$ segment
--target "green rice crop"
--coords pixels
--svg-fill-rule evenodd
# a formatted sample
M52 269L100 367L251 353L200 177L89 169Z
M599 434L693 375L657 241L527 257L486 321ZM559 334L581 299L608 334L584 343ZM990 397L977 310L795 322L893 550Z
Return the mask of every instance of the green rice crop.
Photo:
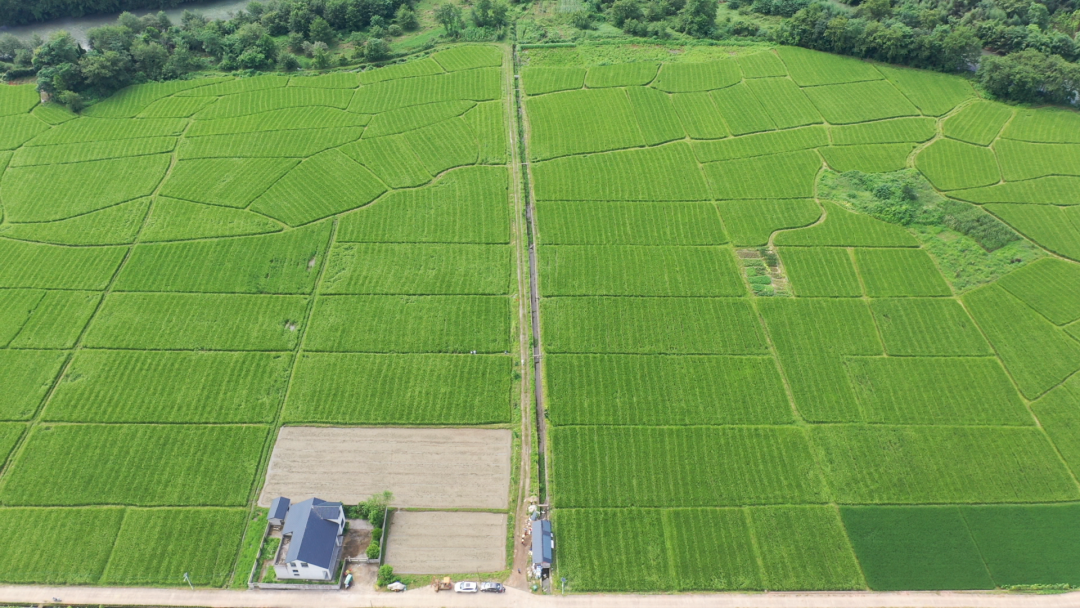
M16 151L10 163L11 167L53 164L78 163L90 161L168 153L174 149L177 141L175 137L150 137L144 138L95 142L85 142L74 144L62 144L47 146L25 147Z
M35 106L31 113L36 117L51 125L57 125L67 121L78 117L78 115L72 112L65 106L55 103L47 103Z
M751 507L747 511L763 568L765 589L778 591L856 589L866 588L863 578L837 511L833 506L785 506Z
M1058 207L1047 205L1013 204L988 204L986 209L1041 246L1053 252L1076 261L1080 261L1080 207Z
M506 106L502 102L494 101L480 103L464 114L464 121L475 133L479 148L478 164L505 164L507 160L508 143Z
M720 247L602 246L559 245L542 247L539 258L540 283L543 296L612 295L641 296L738 296L746 293L732 250Z
M456 100L413 106L392 110L376 115L367 126L365 130L365 137L376 137L395 134L428 126L447 119L460 116L475 106L475 102L464 100Z
M743 590L763 588L761 568L757 559L753 540L745 512L741 509L671 509L661 512L672 562L671 570L674 574L674 588L681 591L702 590Z
M126 139L154 137L177 136L182 133L187 123L185 119L160 119L118 120L85 118L64 123L43 133L26 144L30 146L44 146L48 145L99 142Z
M907 166L907 160L915 144L880 144L878 145L862 145L831 147L822 148L820 151L831 168L839 172L854 171L881 173L896 171L903 169Z
M1080 368L1080 343L1065 334L1033 310L998 286L991 285L964 295L964 302L1025 396L1031 400L1053 387Z
M553 428L549 434L556 464L553 468L553 491L560 507L621 507L634 506L673 507L808 503L823 502L826 495L803 430L792 426L762 427L640 427L579 426Z
M83 349L76 354L41 417L50 421L120 423L233 423L274 421L287 384L291 358L283 353L177 352L116 351Z
M735 85L741 80L741 72L737 63L730 59L698 63L665 63L656 78L655 84L656 88L670 93L714 90Z
M711 189L715 199L803 198L812 196L815 176L821 167L821 159L814 151L802 151L713 163L704 166L705 173L711 183ZM770 179L762 180L762 175L771 175Z
M827 481L841 504L993 503L1076 501L1080 494L1075 483L1045 435L1037 428L1007 427L827 425L811 427L810 434L827 472Z
M559 91L578 89L582 88L586 73L585 69L573 67L533 67L522 69L522 78L525 92L529 95L537 95Z
M502 97L502 70L490 68L482 68L445 74L426 75L379 82L362 87L356 92L348 109L357 113L373 114L422 102L427 103L465 99L476 101L489 101Z
M809 149L828 145L829 135L825 128L812 126L781 131L769 132L713 141L693 142L692 147L699 161L704 162L727 160L775 154Z
M156 291L289 294L310 293L313 289L329 238L330 223L323 223L277 234L176 243L144 244L136 247L116 282L116 289L122 291Z
M780 233L775 240L776 245L809 246L901 247L915 247L919 242L909 233L899 226L875 219L869 216L847 210L834 203L823 201L822 204L827 214L826 219L820 223L804 229Z
M672 103L671 96L652 88L642 87L633 87L625 90L636 116L638 125L646 144L653 145L684 138L686 134Z
M686 132L693 139L718 139L728 136L727 129L720 115L708 94L703 92L671 94L672 102Z
M986 425L1013 425L1030 426L1035 423L999 362L993 358L951 357L887 357L883 358L850 358L846 364L866 422L888 424Z
M191 508L185 509L128 509L123 519L110 559L100 582L108 585L185 586L185 574L194 585L221 587L230 574L242 533L246 513L243 509Z
M788 199L786 200L745 200L720 202L717 206L733 244L737 246L754 246L766 244L772 233L778 230L801 227L815 222L821 216L821 210L813 199Z
M855 250L855 258L869 297L920 296L951 296L951 291L925 250L912 249L859 248Z
M1001 135L1005 138L1040 143L1080 143L1080 135L1077 130L1080 129L1080 117L1073 111L1062 108L1041 108L1037 109L1020 109Z
M714 245L726 243L727 239L716 207L709 203L640 203L543 201L536 204L537 221L540 227L539 240L543 245Z
M765 354L765 342L760 323L746 300L718 298L630 298L574 297L570 298L549 298L541 301L541 318L548 352L588 353L695 354Z
M4 175L5 220L15 222L38 222L58 220L83 214L151 194L164 177L170 162L169 155L160 154L130 158L103 160L80 163L9 168ZM41 205L41 184L50 184L50 205Z
M465 70L486 67L497 67L502 65L503 57L503 50L497 46L487 45L462 45L452 47L433 54L431 58L442 66L447 71Z
M746 55L741 55L736 58L745 78L749 79L756 78L779 77L787 76L787 71L785 65L773 51L769 50L765 51Z
M499 355L437 354L384 355L380 354L304 353L298 361L283 419L291 423L456 425L510 423L512 396L512 367L510 358Z
M998 281L999 285L1059 326L1080 319L1080 265L1055 258L1044 258L1026 266L1003 277Z
M703 178L688 144L681 142L650 148L556 159L531 165L537 200L603 201L608 200L677 201L704 200L708 198Z
M245 207L297 164L298 160L279 158L231 158L227 159L208 159L182 160L177 162L162 186L160 195L204 203L234 207Z
M0 239L0 258L6 262L0 266L0 287L88 289L100 290L105 288L126 254L126 249L117 247L85 248L61 248L45 245Z
M869 586L877 591L924 589L992 589L994 585L957 507L842 507L842 518Z
M960 511L997 586L1002 587L1013 585L1080 585L1080 528L1076 525L1080 518L1080 503L1059 505L1000 505L963 507Z
M100 298L100 293L81 291L50 291L44 292L21 325L21 329L13 338L8 346L14 348L64 349L73 347L78 337L85 327L96 309Z
M277 158L286 157L297 158L308 157L328 149L358 140L363 132L363 127L342 127L340 128L288 130L219 135L185 138L178 147L177 156L180 160L203 158L272 157Z
M795 294L801 297L828 296L833 297L837 296L856 297L862 296L862 290L850 256L846 249L813 247L815 248L785 248L779 251L785 271Z
M150 204L150 198L143 198L66 219L48 222L19 224L6 224L0 227L0 235L14 239L63 245L112 245L129 244L133 242L146 217Z
M969 143L986 146L996 138L1013 114L1013 109L1007 105L984 101L977 101L963 108L959 112L945 120L943 126L943 134L948 137Z
M98 582L108 562L125 512L122 507L69 509L15 508L0 508L0 530L9 544L8 560L0 568L0 579L7 583L28 584L93 584Z
M147 107L157 101L185 90L222 83L218 86L228 86L233 78L200 78L196 79L148 83L136 86L129 86L100 101L83 110L84 115L102 118L129 118L137 116Z
M568 588L578 591L654 591L671 588L669 558L661 509L571 509L559 508L552 513L559 544L559 574L566 577Z
M936 122L934 118L920 117L908 117L872 122L834 126L830 128L832 143L837 146L844 145L867 144L903 143L918 143L930 140L936 133Z
M637 125L634 113L627 96L621 89L592 89L557 93L528 99L527 104L530 126L529 146L531 158L539 160L572 154L611 150L644 145L644 139Z
M1042 177L1068 175L1080 175L1077 165L1080 161L1080 144L1040 144L1004 139L994 144L994 150L999 160L1004 179L1010 181L1019 181Z
M186 89L178 93L179 96L223 96L255 91L285 87L290 80L288 76L273 74L266 74L253 77L231 79L221 82L195 88Z
M505 168L487 167L470 167L448 172L427 187L390 193L374 203L340 218L336 240L342 242L432 242L455 243L509 243L508 173Z
M295 87L278 88L242 93L222 98L197 114L196 119L203 120L239 117L293 107L302 107L323 106L343 109L349 106L354 94L353 90L347 90Z
M907 116L917 116L920 112L890 82L882 80L866 82L856 82L823 86L805 89L806 94L829 124L847 124Z
M432 175L437 175L448 169L478 163L478 144L474 133L463 120L455 118L405 133L404 137L427 171Z
M0 90L0 116L19 114L28 112L38 104L40 99L34 86L30 85L6 87Z
M200 118L194 121L189 129L185 133L185 137L192 137L288 130L319 129L329 129L364 126L370 122L371 117L334 108L319 106L305 106L307 107L287 108L238 117L214 119Z
M1080 198L1080 178L1069 176L1051 176L1013 183L1004 183L986 187L951 191L948 196L964 200L979 203L1035 203L1049 205L1074 205Z
M14 150L40 133L49 129L50 125L30 114L22 114L0 118L0 150Z
M287 86L292 87L323 88L344 89L354 89L360 87L359 74L352 72L339 72L337 73L329 73L310 75L298 75L290 78Z
M972 86L963 78L930 71L880 65L878 69L916 106L927 116L942 116L964 101L976 96Z
M728 88L712 92L712 96L731 133L735 135L740 135L776 129L776 125L746 84L738 84Z
M415 187L431 181L432 177L423 167L405 139L401 135L372 139L363 139L343 146L340 150L357 162L363 165L381 179L384 183L393 188Z
M426 76L444 73L443 67L438 63L429 57L374 69L369 69L359 73L359 80L364 86L387 80L420 76Z
M995 156L990 149L947 139L940 139L921 151L915 159L916 166L934 186L942 190L949 190L985 186L997 183L1001 178Z
M433 353L502 353L510 348L510 315L508 298L492 296L324 296L317 300L304 348L311 351L390 353L428 352Z
M547 412L552 423L558 425L712 425L735 424L786 424L793 421L793 415L774 361L768 357L598 355L554 355L546 357L546 386L549 401Z
M138 118L185 118L190 117L210 104L216 101L216 98L208 97L167 97L156 101L150 104L138 114Z
M286 351L294 348L307 306L307 298L299 296L209 294L112 293L104 302L85 338L85 347L101 348L181 350L215 350Z
M1047 393L1043 397L1031 404L1031 409L1067 464L1075 475L1080 469L1080 410L1075 406L1080 400L1080 376L1074 375L1067 380Z
M330 150L304 161L275 183L250 205L252 210L277 219L291 226L298 226L367 204L386 191L386 187L378 178L338 150ZM313 190L310 184L319 184L319 188Z
M104 504L124 504L144 506L240 506L246 504L267 433L266 426L141 425L38 425L33 429L7 474L0 497L6 505L33 506L74 506Z
M32 314L46 292L39 290L5 289L0 292L0 347L6 347L13 338L18 335L26 321Z
M328 294L371 294L444 295L456 294L501 295L509 293L512 266L511 251L504 245L428 244L409 244L385 243L359 244L337 244L331 251L325 276L320 286L320 292Z
M882 75L872 64L856 59L809 50L797 47L781 46L776 51L785 64L793 80L801 87L882 79Z
M610 87L625 87L646 85L653 81L660 66L655 63L623 63L590 67L584 81L585 85L591 89Z
M746 85L778 128L783 129L821 123L822 117L808 97L792 80L785 78L749 80Z
M67 353L60 351L34 350L5 350L0 350L0 369L4 371L5 389L0 396L0 420L28 420L33 417L43 399L53 384L63 364L67 358ZM5 454L11 449L8 445Z
M142 243L223 237L244 236L282 231L282 225L275 221L249 211L209 205L162 197L155 199L153 212L147 219L139 236Z
M871 302L871 307L887 353L896 356L962 356L993 355L992 351L977 327L960 304L953 299L929 298L896 298L892 299L878 299Z

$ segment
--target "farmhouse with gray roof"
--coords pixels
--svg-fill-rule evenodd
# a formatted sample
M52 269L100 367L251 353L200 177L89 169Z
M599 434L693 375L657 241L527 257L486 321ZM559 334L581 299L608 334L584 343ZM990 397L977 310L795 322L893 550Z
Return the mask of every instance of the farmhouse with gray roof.
M287 498L280 501L274 500L278 507L282 502L287 506L282 531L282 542L274 566L277 579L331 580L334 576L341 556L345 518L342 503L312 498L299 503L289 505Z

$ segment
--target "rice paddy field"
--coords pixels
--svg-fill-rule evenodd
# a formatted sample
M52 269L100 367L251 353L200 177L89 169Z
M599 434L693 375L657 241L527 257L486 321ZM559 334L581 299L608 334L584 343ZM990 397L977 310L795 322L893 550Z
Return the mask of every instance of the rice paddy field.
M529 428L518 395L534 379L545 389L545 490L558 542L556 573L572 592L1080 588L1080 114L1064 109L1013 107L985 100L963 79L785 47L698 54L628 50L622 63L587 49L459 45L384 68L334 74L200 79L134 86L73 115L22 87L0 87L0 357L6 388L0 395L0 521L12 553L0 568L0 583L160 585L244 586L256 506L271 448L281 425ZM911 171L933 192L978 214L978 226L1005 226L1017 239L995 255L953 223L933 234L863 212L857 196L823 195L823 175ZM539 286L539 328L521 327L530 300L520 286L532 271ZM520 355L532 338L542 349L541 377L531 379ZM1001 268L972 281L971 268L989 260ZM535 268L522 252L536 244Z

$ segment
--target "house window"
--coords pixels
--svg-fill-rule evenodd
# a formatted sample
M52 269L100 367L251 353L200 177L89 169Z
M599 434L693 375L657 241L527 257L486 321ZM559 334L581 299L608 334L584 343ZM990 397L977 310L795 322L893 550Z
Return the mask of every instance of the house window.
M300 562L300 566L304 568L307 568L308 566L308 564L303 562Z

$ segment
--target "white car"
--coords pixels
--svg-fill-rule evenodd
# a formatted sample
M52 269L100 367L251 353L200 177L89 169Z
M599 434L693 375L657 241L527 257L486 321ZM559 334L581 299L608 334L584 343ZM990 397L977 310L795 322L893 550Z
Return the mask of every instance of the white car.
M478 593L478 587L477 583L473 582L462 581L456 583L454 588L455 592L460 593Z

